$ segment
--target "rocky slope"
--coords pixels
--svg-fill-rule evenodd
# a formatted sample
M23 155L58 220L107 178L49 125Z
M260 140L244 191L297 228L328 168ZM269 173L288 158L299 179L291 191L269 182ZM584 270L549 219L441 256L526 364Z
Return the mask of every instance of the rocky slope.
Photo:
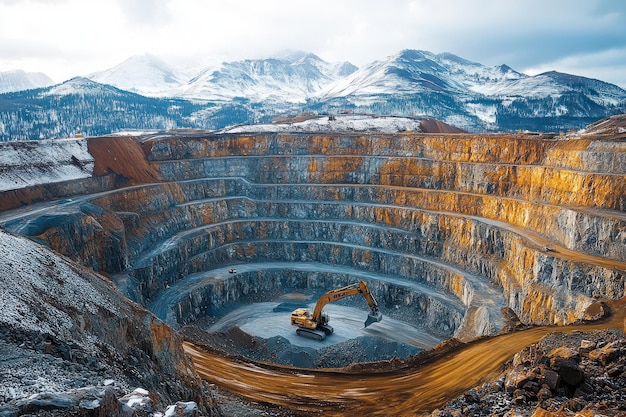
M621 115L616 115L609 118L603 119L591 124L580 132L586 135L608 135L618 137L622 136L626 131L626 115L620 114Z
M66 139L60 140L41 141L34 143L7 143L2 145L0 164L3 168L2 181L0 185L0 190L19 190L27 187L70 180L77 180L93 176L94 158L89 152L86 139Z
M213 402L209 388L196 376L191 363L182 350L180 338L167 326L143 308L125 298L111 282L24 238L0 231L0 285L2 289L2 310L0 314L0 373L2 377L0 388L0 414L4 416L31 414L36 415L44 410L50 411L47 415L98 415L118 415L132 415L134 406L141 411L165 411L168 405L181 401L194 401L196 410L209 415L220 415ZM138 388L136 395L117 400Z
M559 332L552 333L519 353L507 365L499 377L492 383L486 383L469 391L460 397L433 412L431 417L474 416L498 416L505 415L531 417L620 416L626 415L626 341L622 330L579 332L567 335Z

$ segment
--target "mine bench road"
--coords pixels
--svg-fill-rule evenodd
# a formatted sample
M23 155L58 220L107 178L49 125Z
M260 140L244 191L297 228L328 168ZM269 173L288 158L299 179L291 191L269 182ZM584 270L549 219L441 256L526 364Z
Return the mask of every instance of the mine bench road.
M286 159L305 158L330 159L334 158L347 159L349 158L363 160L367 159L398 160L412 160L437 163L464 164L482 166L502 166L519 168L523 168L527 167L537 169L555 170L574 173L595 175L602 176L622 176L626 175L626 168L622 167L614 168L612 172L577 169L572 167L553 165L544 165L532 163L523 164L506 162L480 161L471 161L459 159L435 159L421 156L372 154L343 154L339 153L333 154L304 154L294 153L292 154L251 154L239 155L211 156L210 159L215 161L220 160L243 159L249 158L256 159ZM180 160L157 160L153 163L161 164L180 163ZM190 161L207 159L206 155L205 156L189 157L184 161Z
M499 220L455 212L454 213L407 206L356 201L348 203L330 200L270 199L262 199L241 195L234 196L231 195L207 199L190 201L178 204L178 206L192 205L208 201L212 201L232 199L246 199L250 201L273 203L308 203L341 204L355 206L387 207L392 208L438 214L470 219L502 228L517 234L528 242L534 247L544 251L546 247L554 248L550 255L570 260L579 260L593 265L626 271L626 262L571 250L530 229ZM61 213L86 202L117 193L149 187L158 187L168 184L189 183L205 181L219 181L223 180L242 182L252 187L295 187L299 186L329 188L344 186L353 187L366 187L435 193L446 193L484 197L486 195L459 191L364 184L269 184L253 183L242 177L214 177L179 181L172 181L139 185L87 195L57 200L49 202L32 204L27 207L10 210L0 213L0 226L12 222L23 221L16 233L21 233L28 228L29 224L28 218L49 214ZM535 204L553 207L558 207L590 214L594 216L620 220L626 220L626 214L619 211L580 207L563 207L544 202ZM496 196L497 199L527 202L523 199ZM159 247L152 249L155 253L159 251ZM192 229L182 233L192 233Z

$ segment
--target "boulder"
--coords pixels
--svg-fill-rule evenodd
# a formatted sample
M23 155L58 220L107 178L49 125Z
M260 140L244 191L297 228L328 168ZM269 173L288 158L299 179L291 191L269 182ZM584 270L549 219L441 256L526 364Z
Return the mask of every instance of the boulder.
M121 403L126 405L130 408L134 410L139 410L151 413L155 411L154 407L154 403L148 390L141 388L136 388L133 392L122 397L120 400Z
M133 417L135 414L134 410L119 401L112 388L105 388L104 395L100 402L100 406L99 407L96 415L99 417Z
M545 385L541 387L541 389L537 392L536 396L538 401L545 401L545 400L553 397L552 391L546 386Z
M554 370L559 376L562 382L566 385L570 387L577 387L584 379L584 374L583 370L579 367L577 363L572 360L555 357L550 360L550 368Z
M33 395L27 399L18 401L16 405L17 405L20 414L37 413L43 410L50 411L48 410L66 409L78 405L75 401L67 395L62 393L51 393L45 392L43 393Z
M548 353L547 357L551 359L558 358L575 361L576 362L580 362L580 357L579 353L575 349L567 347L559 347L552 350Z
M604 366L614 361L619 356L620 350L620 346L618 342L614 342L606 345L600 348L590 351L588 355L589 359L593 360L599 363Z
M4 406L0 407L0 417L17 417L18 415L18 410L16 407L10 406Z
M583 319L586 321L595 321L607 316L609 313L609 309L605 303L593 301L586 309L583 314Z
M533 372L526 370L522 370L514 369L506 375L504 384L506 392L513 393L517 390L521 389L529 382L536 382L537 377Z
M584 357L588 357L588 353L597 348L597 343L594 341L586 340L582 340L580 346L579 350L579 354Z
M199 416L199 413L197 405L195 402L191 401L192 402L178 402L174 405L168 407L165 413L165 417L195 417Z
M542 380L543 384L547 386L550 390L555 390L557 387L560 379L558 373L557 373L551 369L545 368L543 371L542 376Z

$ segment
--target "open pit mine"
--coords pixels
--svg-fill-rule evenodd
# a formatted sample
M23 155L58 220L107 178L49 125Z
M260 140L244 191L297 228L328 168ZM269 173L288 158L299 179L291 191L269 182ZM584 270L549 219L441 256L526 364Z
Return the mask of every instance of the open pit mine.
M133 309L150 311L132 326L145 326L146 320L175 330L170 348L150 348L146 360L158 361L154 352L185 350L196 368L185 371L189 378L201 377L220 393L224 415L258 415L241 404L276 406L275 415L344 415L347 411L375 415L426 415L471 388L490 381L505 361L561 324L566 332L586 330L582 322L600 319L611 311L610 302L626 296L626 141L623 134L569 137L555 135L379 133L263 133L227 134L181 131L133 136L116 136L27 143L21 165L3 169L16 175L0 194L0 222L3 234L21 235L51 250L66 262L94 272L129 299ZM298 336L289 316L297 307L312 310L324 292L365 281L383 318L363 327L371 308L362 296L348 297L324 306L335 332L318 341ZM597 326L623 328L623 308L613 304L613 319ZM61 147L54 162L34 158L45 147ZM45 178L45 174L73 171L73 178ZM2 144L0 152L20 152L18 144ZM24 172L43 172L28 184ZM180 353L167 358L175 368ZM428 356L435 346L445 354Z

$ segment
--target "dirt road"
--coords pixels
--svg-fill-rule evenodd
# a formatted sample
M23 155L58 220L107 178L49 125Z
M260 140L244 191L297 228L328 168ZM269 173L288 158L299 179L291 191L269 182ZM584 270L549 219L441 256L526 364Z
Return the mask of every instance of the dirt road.
M613 316L605 322L563 327L542 327L490 338L466 345L461 349L420 367L408 367L380 372L380 365L373 365L372 369L351 373L338 370L327 370L313 371L235 360L205 352L191 344L186 344L185 349L192 357L199 375L206 380L230 392L235 393L254 401L275 404L287 407L301 415L341 416L347 413L374 416L413 416L429 412L469 389L495 376L500 367L516 353L552 331L571 332L610 328L622 328L626 314L626 299L612 303Z

